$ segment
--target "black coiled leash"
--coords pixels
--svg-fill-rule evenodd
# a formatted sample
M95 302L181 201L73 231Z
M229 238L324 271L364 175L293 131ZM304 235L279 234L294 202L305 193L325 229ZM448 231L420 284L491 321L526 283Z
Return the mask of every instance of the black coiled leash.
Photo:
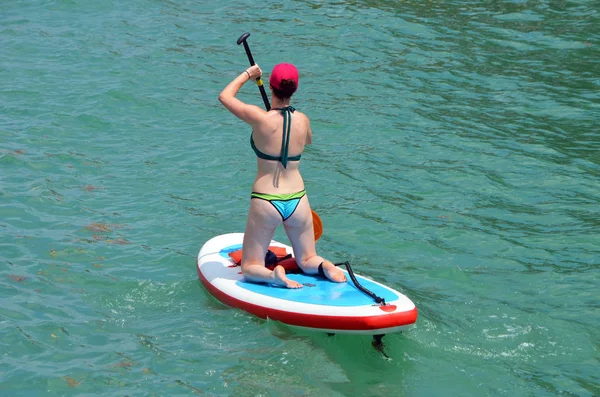
M362 292L374 299L377 304L386 305L385 299L380 297L360 284L356 278L349 262L345 261L340 263L335 264L335 266L345 266L352 281L357 288Z

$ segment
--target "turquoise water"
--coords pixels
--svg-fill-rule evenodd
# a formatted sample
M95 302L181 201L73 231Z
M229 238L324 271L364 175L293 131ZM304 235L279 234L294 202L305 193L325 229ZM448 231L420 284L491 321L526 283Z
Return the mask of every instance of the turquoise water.
M600 209L600 9L597 1L299 1L264 2L55 0L2 2L0 17L0 390L2 396L77 395L130 396L590 396L600 395ZM217 234L243 231L256 160L248 144L249 128L226 112L216 100L221 89L248 65L246 55L235 40L246 30L255 59L267 72L278 61L296 62L302 75L294 105L311 117L315 143L303 155L302 169L311 202L325 224L319 252L335 260L350 260L355 270L408 295L421 311L413 330L384 337L390 361L371 348L369 337L323 335L297 331L229 309L210 298L197 280L194 258L204 241ZM262 106L258 90L250 84L243 88L239 98Z

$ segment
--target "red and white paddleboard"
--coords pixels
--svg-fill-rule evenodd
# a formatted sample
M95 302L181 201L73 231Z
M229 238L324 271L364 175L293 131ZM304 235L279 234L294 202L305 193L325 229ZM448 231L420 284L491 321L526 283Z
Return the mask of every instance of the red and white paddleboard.
M364 277L355 274L359 284L385 300L385 305L377 304L374 299L359 290L349 278L347 283L334 283L317 275L297 274L288 274L288 277L304 285L302 289L288 289L265 283L251 283L244 280L240 267L235 265L229 254L242 248L243 233L232 233L217 236L209 240L202 246L197 259L197 269L200 280L210 294L226 305L241 309L261 318L267 318L293 326L331 333L346 333L376 335L392 333L406 329L415 323L418 315L417 309L412 301L400 292ZM276 241L271 241L271 246L284 247L288 253L293 253L292 248Z

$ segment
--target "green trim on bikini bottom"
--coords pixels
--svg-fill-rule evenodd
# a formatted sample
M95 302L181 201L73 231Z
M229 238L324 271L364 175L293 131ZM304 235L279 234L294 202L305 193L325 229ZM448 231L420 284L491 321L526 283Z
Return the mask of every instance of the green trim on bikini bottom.
M281 194L269 194L254 192L251 193L251 198L257 198L269 201L275 200L280 201L285 201L302 198L306 194L306 190L303 190L295 193Z

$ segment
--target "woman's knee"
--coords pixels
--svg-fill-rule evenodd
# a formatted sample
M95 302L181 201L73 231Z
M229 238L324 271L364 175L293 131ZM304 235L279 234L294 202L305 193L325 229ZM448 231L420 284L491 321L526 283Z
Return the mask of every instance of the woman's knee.
M304 256L297 259L297 263L302 271L309 274L314 273L319 264L323 262L324 260L322 257L316 254L312 254L314 255Z
M259 263L259 261L250 261L242 263L241 269L242 275L246 276L246 275L254 273L254 272L259 269L256 268L262 268L265 266L264 263Z

